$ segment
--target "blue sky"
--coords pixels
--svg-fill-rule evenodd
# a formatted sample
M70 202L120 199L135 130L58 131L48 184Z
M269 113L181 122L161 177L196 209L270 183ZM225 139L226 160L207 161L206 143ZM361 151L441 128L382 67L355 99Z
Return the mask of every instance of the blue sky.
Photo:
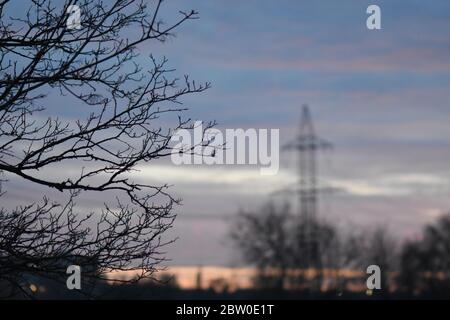
M165 8L194 8L200 12L200 20L183 26L176 37L161 48L177 69L198 79L212 82L212 89L187 101L193 115L203 120L216 119L222 128L245 127L281 128L281 141L288 141L294 136L303 102L310 105L318 132L334 144L335 150L321 158L322 180L327 184L345 186L346 192L333 195L325 195L321 200L322 218L340 221L343 226L386 224L400 238L417 237L421 226L449 208L450 112L450 3L445 1L175 1ZM185 199L178 224L186 239L201 247L196 254L185 250L186 245L175 244L176 252L190 263L226 263L229 254L214 254L226 249L217 242L215 249L202 248L225 233L226 222L188 218L191 213L212 214L216 213L232 214L239 208L254 208L271 198L269 190L295 181L295 159L290 155L282 155L283 168L277 178L263 178L246 176L234 184L226 181L211 183L212 177L222 176L221 172L206 174L212 168L179 168L177 189ZM370 31L366 28L366 9L369 4L379 4L382 14L382 30ZM196 174L195 183L187 177Z
M334 144L334 150L323 155L320 162L323 183L342 188L343 192L323 196L320 215L327 220L338 220L343 226L385 224L401 238L416 237L421 226L450 208L450 125L450 2L445 0L421 1L410 0L382 1L343 1L195 0L173 0L164 2L163 13L168 23L176 18L179 10L196 9L200 15L200 20L189 21L178 29L176 37L163 44L150 43L139 48L142 60L151 53L158 57L166 56L178 75L188 74L197 81L211 81L213 87L206 92L183 100L192 118L206 121L217 120L220 128L279 128L283 143L292 139L299 121L301 104L309 103L318 133ZM262 177L254 167L211 167L197 166L175 167L166 161L144 168L139 178L174 183L173 192L184 199L184 205L177 209L179 216L172 234L181 238L168 252L173 264L232 264L234 259L225 242L228 220L216 217L233 215L240 208L255 209L272 198L271 192L295 181L295 158L290 154L282 154L282 168L276 177ZM366 9L369 4L379 4L382 14L382 30L371 31L366 28ZM12 180L8 199L21 200L24 188L41 196L41 191ZM51 110L60 110L62 116L77 116L77 106L62 108L61 97L53 96L49 105ZM87 201L84 205L88 209L92 203Z

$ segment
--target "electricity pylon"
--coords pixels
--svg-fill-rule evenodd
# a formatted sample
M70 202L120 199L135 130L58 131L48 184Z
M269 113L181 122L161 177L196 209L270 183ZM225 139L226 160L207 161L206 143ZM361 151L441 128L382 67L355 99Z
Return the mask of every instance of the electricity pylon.
M298 137L283 148L298 151L298 187L299 207L301 223L301 228L300 232L301 252L302 259L301 264L305 270L312 268L318 271L321 269L321 263L318 233L317 214L317 196L321 188L318 187L317 178L318 167L317 162L317 151L333 147L330 143L318 137L315 132L310 112L307 105L303 105Z

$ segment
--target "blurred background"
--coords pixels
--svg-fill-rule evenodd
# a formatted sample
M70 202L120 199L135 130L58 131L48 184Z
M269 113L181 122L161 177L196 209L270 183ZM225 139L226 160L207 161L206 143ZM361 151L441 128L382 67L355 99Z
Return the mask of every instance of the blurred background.
M191 118L202 121L217 120L219 130L230 128L280 129L280 145L293 147L280 150L280 171L274 176L263 176L256 165L228 165L218 166L192 165L176 166L166 158L141 168L139 179L172 185L171 192L184 200L174 211L179 215L166 237L179 239L166 248L167 269L156 276L162 283L144 283L111 291L106 297L143 298L267 297L272 298L450 298L450 216L446 215L450 208L450 58L450 2L443 0L428 2L412 0L386 1L179 1L165 2L162 11L169 21L180 10L197 9L200 14L200 20L184 25L165 43L139 47L140 53L166 57L179 75L188 74L197 81L212 81L212 89L184 99ZM8 191L9 201L40 196L40 191L11 178ZM382 30L368 30L366 9L372 3L381 7ZM382 269L381 290L368 290L366 267L377 264ZM53 108L68 116L76 114L76 107L61 109L60 97L53 97ZM51 284L35 284L34 290L43 297L52 297ZM86 199L78 205L90 210L95 199Z

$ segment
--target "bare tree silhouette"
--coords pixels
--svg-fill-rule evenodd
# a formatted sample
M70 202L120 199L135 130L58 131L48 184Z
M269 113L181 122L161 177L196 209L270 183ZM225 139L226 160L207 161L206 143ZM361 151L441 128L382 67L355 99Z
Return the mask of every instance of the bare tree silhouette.
M149 6L146 1L120 0L109 1L89 0L80 1L68 0L58 5L49 0L33 0L20 17L9 12L9 0L2 0L0 7L0 170L6 178L11 175L20 177L37 186L52 188L70 196L66 203L54 203L44 196L41 202L22 204L13 210L2 208L0 212L0 282L9 284L12 289L22 290L25 274L34 274L57 279L66 276L62 265L74 261L82 265L96 266L96 272L90 273L92 278L113 280L111 271L135 270L140 272L133 281L151 276L165 258L161 248L171 240L163 241L161 236L172 224L175 217L171 210L179 201L168 193L168 185L152 185L135 182L129 175L140 164L169 155L172 150L169 144L171 138L178 128L192 129L192 121L182 119L180 113L185 110L180 101L183 96L201 92L209 87L209 83L198 85L186 76L181 82L170 74L174 71L168 68L166 59L158 60L150 55L148 67L143 64L138 47L148 42L164 42L185 21L197 18L196 11L182 12L176 21L167 25L160 18L161 0L153 2ZM49 90L80 102L80 118L75 121L61 119L57 116L45 113ZM112 192L118 200L113 204L106 204L101 213L76 214L74 199L83 192ZM82 13L82 29L67 29L67 8L74 4L78 5ZM168 113L178 113L176 123L163 127L157 120ZM59 178L54 172L64 170L69 164L77 168L77 176Z
M290 227L291 217L288 205L277 207L274 203L269 203L259 211L253 212L240 212L231 227L230 236L235 246L240 252L245 261L257 267L259 273L255 283L258 288L270 288L274 287L279 289L283 288L288 276L287 272L292 262L292 248Z
M450 214L446 214L441 217L435 222L424 227L423 238L419 240L409 242L404 245L401 253L401 257L399 282L403 290L415 294L422 294L429 295L433 297L441 297L446 298L450 289Z
M349 281L355 281L350 277L345 277L339 272L349 270L358 271L365 275L366 268L373 264L380 266L382 273L381 283L383 290L382 294L388 292L390 277L398 268L398 257L397 244L389 232L387 228L379 226L373 229L349 230L345 231L326 221L315 221L311 227L315 235L316 242L312 244L314 264L319 267L307 269L305 261L305 229L305 221L298 216L292 213L288 205L278 206L269 202L258 211L250 212L240 212L237 218L231 226L230 235L235 247L240 253L245 262L255 266L259 271L256 281L256 287L263 289L273 288L278 289L306 289L312 292L317 291L325 286L329 290L345 291ZM365 285L365 277L356 279L360 284Z
M288 287L293 288L313 288L313 283L319 283L315 288L320 288L322 277L321 270L311 270L316 273L311 280L305 275L305 253L302 249L306 247L304 242L306 239L304 235L305 223L298 215L293 214L288 204L278 206L273 203L268 203L258 211L250 212L240 212L231 227L230 236L235 246L246 262L255 266L259 272L255 284L260 288L268 288L283 289ZM317 265L328 267L334 266L336 247L338 240L337 230L327 223L318 221L310 226L317 235L317 242L313 243L314 253L313 258Z
M351 234L344 238L342 248L343 260L344 261L343 267L348 267L355 270L360 270L365 274L367 267L371 265L376 265L380 267L381 273L381 290L373 291L379 295L387 295L394 281L393 273L398 271L398 245L396 240L390 232L388 227L381 225L370 228L362 228L358 231Z

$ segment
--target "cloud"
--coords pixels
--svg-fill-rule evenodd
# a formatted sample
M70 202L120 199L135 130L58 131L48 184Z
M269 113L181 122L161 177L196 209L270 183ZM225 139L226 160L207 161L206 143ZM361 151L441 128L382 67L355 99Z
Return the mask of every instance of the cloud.
M428 174L416 174L397 174L382 176L369 180L335 180L330 182L331 186L342 190L351 195L358 196L381 196L394 197L411 196L420 194L422 195L426 194L430 195L441 194L447 194L450 190L450 180L445 178Z
M214 186L219 186L221 192L228 194L253 194L268 195L296 185L297 179L296 173L286 169L281 170L276 176L262 176L257 168L250 169L230 167L184 166L160 165L139 167L139 172L130 174L133 178L147 181L155 181L161 183L170 183L178 186L180 190L190 190L198 188L205 191ZM450 182L449 178L430 174L416 173L396 174L389 173L373 178L364 180L356 178L325 178L328 186L338 189L342 192L356 197L381 196L387 196L391 197L413 195L420 193L439 194L450 191Z

